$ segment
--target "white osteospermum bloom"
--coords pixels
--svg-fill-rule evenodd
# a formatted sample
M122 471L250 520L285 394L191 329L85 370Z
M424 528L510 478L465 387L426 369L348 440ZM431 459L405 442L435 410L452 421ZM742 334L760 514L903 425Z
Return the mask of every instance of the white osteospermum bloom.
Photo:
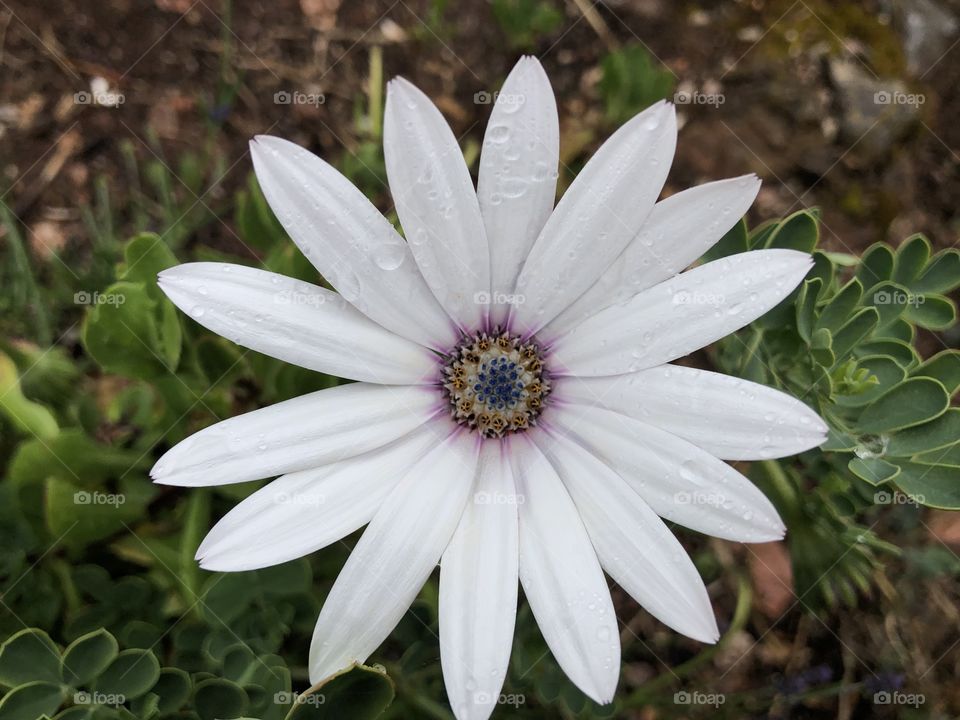
M359 381L303 396L214 424L167 451L152 471L158 483L197 487L281 476L240 503L213 528L197 553L202 567L219 571L251 570L301 557L367 526L321 609L309 657L314 682L371 655L393 629L439 562L442 670L451 704L459 719L489 718L505 677L515 621L519 578L544 637L562 669L588 696L601 703L612 701L619 673L619 631L604 571L662 623L707 644L719 638L710 600L696 568L661 518L733 541L760 542L781 539L785 528L767 497L724 461L788 456L818 445L825 439L825 424L800 401L762 385L669 363L752 322L784 299L812 267L808 254L760 249L685 270L745 214L760 188L754 175L709 183L657 202L674 153L677 133L673 106L660 102L629 121L600 148L554 208L559 140L557 111L549 81L537 60L524 57L505 81L485 135L476 191L453 132L426 95L401 78L389 84L383 137L388 177L406 241L358 190L326 162L285 140L260 136L251 145L256 173L269 203L299 248L338 292L247 267L216 263L191 263L162 272L159 284L174 303L200 323L240 345L310 369Z

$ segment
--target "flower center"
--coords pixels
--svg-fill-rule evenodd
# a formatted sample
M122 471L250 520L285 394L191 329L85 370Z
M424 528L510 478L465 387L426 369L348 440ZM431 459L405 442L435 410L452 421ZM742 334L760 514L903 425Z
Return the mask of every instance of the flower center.
M459 423L471 427L485 437L497 438L511 432L521 431L535 424L550 390L537 345L506 333L478 333L472 337L468 337L452 351L443 371L443 385L450 400L452 417Z

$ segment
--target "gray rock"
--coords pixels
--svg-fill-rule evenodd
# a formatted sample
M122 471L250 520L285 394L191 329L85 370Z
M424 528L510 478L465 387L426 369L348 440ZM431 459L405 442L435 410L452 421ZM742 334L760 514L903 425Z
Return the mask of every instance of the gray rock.
M960 23L953 13L933 0L898 0L898 18L904 38L903 42L909 71L913 76L921 77L931 70L943 57L953 44L953 37L960 28Z
M840 135L844 141L856 146L858 154L874 158L884 153L912 127L918 117L920 107L927 100L923 94L911 92L904 82L898 79L883 79L872 76L864 65L852 60L831 59L829 63L830 79L835 89L840 110Z

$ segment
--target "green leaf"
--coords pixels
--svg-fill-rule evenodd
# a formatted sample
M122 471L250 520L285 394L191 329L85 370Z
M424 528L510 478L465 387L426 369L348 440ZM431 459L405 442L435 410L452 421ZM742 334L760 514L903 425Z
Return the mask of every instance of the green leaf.
M119 270L117 279L143 284L152 298L158 301L165 299L164 295L157 284L157 275L162 271L178 264L178 260L162 238L154 233L143 233L131 239L127 244L124 250L125 263Z
M900 318L877 330L873 340L893 340L908 344L913 343L915 333L912 325L904 319Z
M105 671L117 656L119 648L116 639L106 629L102 628L77 639L67 647L63 656L61 677L64 682L74 687L88 683Z
M164 300L160 305L160 346L159 351L166 365L174 369L179 365L182 346L182 328L178 310L171 302Z
M916 302L909 304L904 312L907 320L927 329L936 330L943 330L949 328L955 323L957 314L956 307L950 299L942 295L932 294L916 296Z
M270 209L257 182L255 175L251 173L248 178L248 190L237 194L236 203L235 220L240 236L245 243L261 251L265 251L287 239L286 233Z
M157 694L159 698L159 709L162 715L167 715L175 713L185 705L191 694L192 684L190 677L186 672L178 668L162 668L159 677L151 692Z
M835 361L835 357L831 349L832 343L832 337L830 331L825 328L819 328L812 333L810 345L811 354L816 362L823 366L828 368L833 366Z
M879 323L879 315L875 308L863 308L853 316L850 320L834 333L831 348L837 361L844 359L860 341L870 335Z
M930 377L940 381L945 387L949 395L954 395L960 387L960 351L954 350L944 350L925 361L911 372L911 375Z
M902 315L913 297L907 288L891 281L883 281L876 284L864 297L864 304L872 306L878 311L880 319L879 324L882 327L890 324Z
M141 517L151 497L157 492L156 488L145 482L128 478L118 492L88 491L67 480L51 477L45 483L45 496L44 509L48 528L55 537L62 537L64 544L75 550L120 531L128 524Z
M857 440L851 436L831 428L829 428L827 440L819 448L826 452L841 452L853 451L858 445Z
M215 678L202 681L196 687L193 704L197 713L202 720L219 720L242 717L246 711L249 703L246 692L236 684L227 680Z
M0 684L9 687L13 687L33 681L60 682L60 653L58 648L43 630L31 628L21 630L6 640L0 648Z
M50 442L31 441L20 444L14 456L8 474L10 480L18 484L40 483L50 477L57 477L72 482L81 482L85 488L100 488L109 480L137 470L147 470L151 460L144 457L141 451L111 447L94 441L78 429L66 429Z
M148 650L131 649L121 652L98 678L93 687L99 692L110 695L122 695L128 700L134 699L149 692L160 677L160 668L156 656Z
M946 447L955 443L960 439L960 408L951 408L937 418L929 422L903 430L894 434L890 439L887 450L888 455L907 457L928 451Z
M816 306L822 287L822 281L818 278L805 281L801 289L796 302L796 319L798 332L803 340L809 345L816 318Z
M960 285L960 252L956 248L951 248L938 253L933 257L920 277L913 285L913 289L919 293L948 293Z
M937 465L947 465L960 467L960 440L959 440L948 446L916 455L912 460L917 463Z
M896 480L897 486L918 502L930 507L953 510L960 509L960 467L952 466L940 466L906 462L899 464L901 471Z
M855 254L824 250L823 253L830 262L841 268L852 268L859 265L859 257Z
M142 696L131 702L130 707L131 714L138 720L141 718L156 718L159 711L159 697L155 694L151 692ZM125 717L126 708L120 707L118 711L122 717Z
M919 357L911 345L898 340L874 340L860 344L853 352L858 357L879 356L881 355L890 357L907 370L919 361Z
M929 241L921 234L916 234L904 241L897 251L893 280L903 285L910 286L918 278L925 267L930 257L931 247Z
M889 246L883 243L877 243L868 248L863 255L856 272L856 276L867 291L877 284L888 280L892 277L895 263L895 255Z
M601 79L598 87L605 103L607 119L614 123L621 123L657 101L668 97L672 92L674 84L674 75L667 69L640 43L630 43L615 51L608 53L601 61Z
M784 219L770 235L766 243L766 247L792 249L811 254L819 242L819 226L817 220L809 210L801 210Z
M59 432L59 426L52 412L43 405L26 398L23 394L17 369L13 360L0 351L0 411L9 419L12 424L24 433L46 440L54 438Z
M60 712L54 716L53 720L93 720L94 716L94 711L92 707L86 706L74 706Z
M741 219L712 247L703 255L703 261L706 262L747 251L747 227L745 221Z
M119 275L120 279L141 284L149 295L156 303L156 318L158 329L158 344L156 350L166 367L175 368L179 363L182 341L182 332L178 312L174 305L167 299L157 283L157 275L162 271L178 264L177 258L165 243L162 238L153 233L144 233L130 240L125 249L125 263Z
M814 266L805 278L808 280L819 278L823 284L823 289L831 288L833 283L835 272L834 264L826 254L820 251L815 251L813 254Z
M778 220L770 220L762 223L751 229L748 235L747 244L747 249L752 250L765 248L770 238L777 229L780 223Z
M816 324L816 328L827 328L833 334L846 323L857 306L863 294L863 287L855 277L847 283L829 302L822 311Z
M891 464L879 458L863 458L857 457L850 460L848 467L854 474L872 485L877 486L887 482L893 479L899 474L900 470L897 466Z
M869 371L870 375L876 378L876 384L862 392L846 395L838 395L833 401L838 405L844 407L863 407L869 404L888 391L906 378L906 372L898 362L888 356L871 356L860 358L858 366Z
M857 422L857 429L862 434L869 433L876 434L885 433L913 426L933 419L944 413L949 405L949 398L942 384L937 381L926 378L910 378L884 394L865 409Z
M37 681L27 683L19 686L7 693L0 702L0 720L35 720L39 718L52 716L59 708L65 697L64 689L56 683Z
M161 333L162 302L151 297L143 283L118 282L111 286L99 297L110 298L111 302L97 303L86 317L82 333L83 342L90 355L107 371L131 377L150 380L167 375L176 368L168 364L170 352ZM163 331L170 332L170 328L164 323Z
M286 720L370 720L380 716L393 700L395 692L393 682L385 672L379 669L362 665L354 665L315 685L299 696Z

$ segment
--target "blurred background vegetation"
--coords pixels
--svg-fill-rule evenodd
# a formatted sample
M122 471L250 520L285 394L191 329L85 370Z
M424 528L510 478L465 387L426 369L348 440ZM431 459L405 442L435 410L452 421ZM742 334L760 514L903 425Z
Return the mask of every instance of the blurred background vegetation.
M307 682L307 648L316 613L356 537L297 562L254 574L216 575L197 569L193 552L211 523L253 489L250 484L193 492L151 485L146 473L163 448L220 419L338 382L234 347L177 313L155 287L156 272L178 262L203 259L248 263L315 282L317 274L284 235L256 186L246 145L254 133L276 134L308 147L336 165L393 219L380 146L384 80L403 74L434 98L458 136L473 172L493 96L520 53L539 56L555 87L561 119L561 192L605 136L631 115L664 96L676 101L683 129L665 194L706 181L755 171L765 180L758 202L717 253L766 245L822 249L818 286L809 286L776 316L691 361L811 395L834 427L866 428L862 401L916 376L940 383L927 394L903 396L873 416L930 403L939 418L957 389L955 292L960 184L960 4L955 0L679 2L664 0L406 0L358 3L323 0L235 3L200 0L8 1L0 3L0 638L0 718L229 717L285 718ZM960 519L945 510L922 507L896 491L914 464L883 459L860 432L834 433L830 452L744 469L774 497L791 528L789 542L748 547L680 532L710 588L725 639L709 650L660 626L614 586L624 659L617 705L599 709L566 681L548 653L525 604L498 718L872 717L960 717ZM384 718L450 718L439 675L435 578L372 662L384 668L353 671L325 690L326 703L293 707L296 717L373 717L391 701ZM860 296L881 284L938 295L935 301L888 316ZM956 425L940 426L943 472L938 508L958 505ZM900 472L885 499L873 490ZM120 709L94 701L124 696Z

